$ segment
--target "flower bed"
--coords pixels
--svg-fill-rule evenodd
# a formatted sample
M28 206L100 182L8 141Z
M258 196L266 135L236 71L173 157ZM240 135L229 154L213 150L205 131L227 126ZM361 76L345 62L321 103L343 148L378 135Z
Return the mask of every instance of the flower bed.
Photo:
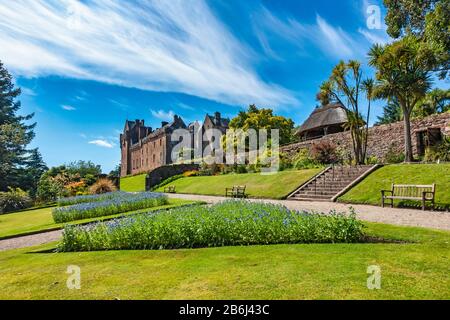
M72 205L80 203L94 202L107 200L119 196L129 193L118 191L115 192L111 192L102 194L89 195L75 196L71 197L61 198L57 200L57 205L60 206L65 206Z
M188 207L144 214L86 226L65 226L63 240L60 246L60 251L81 251L104 250L137 249L166 249L269 244L292 243L317 243L356 242L361 240L363 224L355 218L355 214L345 215L332 212L328 215L292 211L282 206L277 205L230 200L209 207L205 206Z
M52 212L53 218L56 223L60 223L83 219L105 216L142 209L164 205L168 203L167 197L157 193L143 192L135 194L127 193L114 193L114 196L106 200L93 202L79 203L71 206L55 208Z

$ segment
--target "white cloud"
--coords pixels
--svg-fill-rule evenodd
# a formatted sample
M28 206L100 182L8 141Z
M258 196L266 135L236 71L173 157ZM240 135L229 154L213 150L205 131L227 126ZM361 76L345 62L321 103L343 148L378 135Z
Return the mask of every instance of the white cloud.
M75 111L76 109L76 108L70 105L61 105L61 108L67 111Z
M368 41L373 44L379 44L383 45L389 42L390 39L388 35L384 32L380 33L381 32L373 32L363 29L359 28L361 29L358 29L358 32L364 36L367 40Z
M53 75L92 80L147 90L172 91L190 94L222 102L243 105L254 103L275 106L296 104L297 100L290 91L262 80L254 69L251 50L233 36L227 28L214 14L203 0L191 1L188 6L184 0L157 1L119 2L111 0L93 0L85 3L72 0L29 0L5 1L0 7L0 57L15 74L29 77Z
M264 7L262 7L258 15L253 19L254 31L265 53L273 58L281 59L272 47L270 39L274 38L273 42L283 39L298 48L297 53L306 54L305 49L307 44L311 44L320 50L326 55L341 59L358 58L365 55L368 46L362 37L363 43L359 42L354 36L348 33L338 26L334 26L319 15L316 16L316 20L314 24L308 24L302 23L291 17L282 19L276 16ZM277 37L270 37L273 35Z
M102 139L96 139L98 140L94 140L87 142L90 144L92 144L101 147L109 148L113 148L115 145L115 144L106 140Z
M354 56L353 45L351 38L343 31L340 27L336 28L327 23L327 21L317 15L316 21L320 31L321 35L321 39L320 43L324 51L325 50L331 50L335 54L339 56L349 58Z
M167 111L161 110L156 111L154 110L150 110L153 117L165 121L172 121L174 117L175 113L171 110Z
M35 96L37 95L35 91L32 89L25 87L21 87L20 90L21 88L21 93L28 96Z

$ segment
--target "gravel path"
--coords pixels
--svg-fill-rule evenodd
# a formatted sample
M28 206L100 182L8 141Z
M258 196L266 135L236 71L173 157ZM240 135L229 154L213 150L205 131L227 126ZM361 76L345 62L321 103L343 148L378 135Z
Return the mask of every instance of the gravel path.
M0 240L0 251L23 248L52 242L60 239L62 235L62 230L53 231L42 233L14 238L4 240Z
M303 210L315 212L327 212L334 210L341 212L348 212L350 207L354 208L359 219L367 221L406 226L422 227L445 230L450 230L450 212L423 211L414 209L384 208L368 205L346 204L330 202L287 201L285 200L262 200L248 199L251 201L262 201L270 203L281 204L293 210ZM169 194L170 197L192 200L201 200L210 203L215 203L227 199L223 197L177 194Z
M444 212L423 211L412 209L384 208L367 205L351 205L339 203L327 202L289 201L283 200L261 200L249 199L249 201L261 201L269 203L280 204L294 210L304 210L314 212L327 212L334 210L341 212L348 212L350 207L354 208L359 219L367 221L406 226L412 226L446 230L450 230L450 213ZM4 240L0 240L0 251L28 247L52 242L60 239L62 235L62 230L42 233ZM168 194L169 197L191 200L200 200L212 204L225 200L227 198L221 197L196 195L178 194Z

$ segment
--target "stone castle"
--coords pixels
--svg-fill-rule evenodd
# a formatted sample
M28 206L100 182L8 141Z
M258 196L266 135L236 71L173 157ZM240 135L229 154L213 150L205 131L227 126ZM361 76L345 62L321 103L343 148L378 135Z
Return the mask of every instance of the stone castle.
M160 128L154 130L150 127L145 126L144 120L126 121L123 133L120 135L121 157L121 176L133 175L148 172L162 166L167 165L172 163L171 156L173 148L178 142L171 142L171 134L178 129L188 129L193 136L194 132L194 122L186 126L185 122L178 115L174 115L173 121L169 123L163 121ZM224 133L228 128L229 122L229 118L222 118L220 112L215 112L213 116L206 114L201 128L203 133L209 129L217 129Z
M126 121L124 131L120 136L121 150L121 176L132 175L151 171L155 169L172 163L171 158L172 150L179 141L171 142L171 134L177 129L188 129L193 138L195 122L187 126L179 116L175 115L171 123L162 122L161 127L155 130L144 125L144 120ZM327 141L351 153L352 148L351 135L344 125L347 121L345 112L339 104L331 104L314 110L309 117L297 130L296 135L299 141L288 145L281 146L280 151L291 158L301 149L309 149L316 143ZM427 147L440 143L444 136L450 136L450 112L437 114L421 119L411 120L411 134L414 156L420 156L424 154ZM369 127L368 148L368 156L375 157L382 161L389 152L403 153L404 147L404 125L403 120L395 123L377 126ZM207 114L201 127L202 135L209 129L219 129L223 135L228 128L230 120L222 118L218 111L212 116ZM203 150L209 142L205 141L202 146Z

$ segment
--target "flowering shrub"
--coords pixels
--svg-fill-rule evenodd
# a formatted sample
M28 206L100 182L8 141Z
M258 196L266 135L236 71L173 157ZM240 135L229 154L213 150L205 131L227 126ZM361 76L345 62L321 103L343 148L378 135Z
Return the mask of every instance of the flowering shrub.
M143 192L135 194L125 193L114 193L112 197L106 200L94 202L88 202L76 204L71 206L55 208L52 212L53 218L56 223L60 223L83 219L91 218L110 215L164 205L168 203L167 197L160 194L148 192Z
M332 212L328 215L292 211L283 206L278 205L231 200L211 206L196 206L173 209L166 211L153 212L83 226L66 226L63 235L63 240L60 246L60 251L80 251L134 249L165 249L230 246L289 243L320 243L353 242L359 241L363 235L361 222L356 219L353 211L349 216Z
M86 190L86 184L84 181L80 181L78 182L72 182L64 186L70 196L72 196L76 195L80 193L84 193Z
M187 171L183 173L183 176L186 177L198 176L199 175L199 171L197 170L190 170L192 171Z

